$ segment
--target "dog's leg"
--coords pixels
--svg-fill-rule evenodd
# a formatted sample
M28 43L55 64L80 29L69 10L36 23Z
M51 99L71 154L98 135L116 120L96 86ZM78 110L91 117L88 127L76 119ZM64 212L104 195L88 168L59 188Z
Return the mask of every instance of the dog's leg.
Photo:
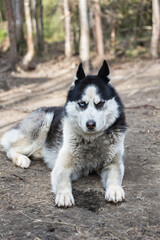
M125 197L125 194L123 189L122 186L121 186L124 174L124 164L123 160L124 150L124 140L125 134L123 134L118 137L116 142L115 145L112 145L109 152L108 153L108 158L110 159L110 163L108 164L104 164L104 168L103 168L101 176L102 178L102 182L104 186L106 192L105 193L105 199L109 201L118 202L122 201Z
M124 172L124 166L122 158L117 156L116 158L115 156L115 161L112 162L106 166L102 173L102 181L104 185L106 191L105 194L105 199L109 201L118 202L122 201L125 197L125 194L123 189L121 185L122 183Z
M72 155L66 150L65 150L62 148L59 153L54 169L52 170L51 177L52 193L53 191L56 195L55 200L55 204L59 207L68 207L74 205L74 199L72 193L71 179L72 169L73 169L71 163Z

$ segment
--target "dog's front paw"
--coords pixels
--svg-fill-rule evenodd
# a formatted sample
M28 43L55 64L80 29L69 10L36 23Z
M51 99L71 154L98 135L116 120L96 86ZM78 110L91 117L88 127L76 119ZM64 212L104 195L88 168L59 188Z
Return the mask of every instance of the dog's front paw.
M107 190L106 188L105 199L108 201L115 202L119 202L123 201L124 198L125 200L125 194L123 188L119 185L112 185L108 186Z
M74 201L74 200L73 196L71 192L61 192L56 194L55 203L58 207L69 207L75 204Z

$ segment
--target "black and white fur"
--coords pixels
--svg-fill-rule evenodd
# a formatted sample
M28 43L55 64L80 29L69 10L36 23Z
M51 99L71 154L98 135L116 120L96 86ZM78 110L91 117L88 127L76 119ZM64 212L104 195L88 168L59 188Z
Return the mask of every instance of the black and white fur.
M124 191L121 185L124 173L124 165L123 161L124 151L124 142L126 127L124 110L123 105L118 94L109 82L109 68L105 60L97 76L85 76L81 63L80 64L74 81L68 93L66 103L64 107L43 107L36 110L31 113L21 122L16 126L5 133L2 139L2 144L6 151L8 158L17 166L24 168L28 168L31 162L29 157L33 155L38 157L42 156L48 167L52 169L51 180L52 192L56 194L55 203L59 207L63 206L68 207L74 204L71 182L77 179L82 175L87 175L94 170L100 172L103 185L105 189L105 199L109 201L119 202L123 200L125 196Z

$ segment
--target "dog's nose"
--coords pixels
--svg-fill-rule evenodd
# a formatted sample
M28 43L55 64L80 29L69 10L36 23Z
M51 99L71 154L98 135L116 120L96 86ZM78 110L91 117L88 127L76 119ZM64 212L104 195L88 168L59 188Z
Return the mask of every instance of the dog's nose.
M89 130L93 130L96 126L96 122L93 120L89 120L88 122L87 120L86 126Z

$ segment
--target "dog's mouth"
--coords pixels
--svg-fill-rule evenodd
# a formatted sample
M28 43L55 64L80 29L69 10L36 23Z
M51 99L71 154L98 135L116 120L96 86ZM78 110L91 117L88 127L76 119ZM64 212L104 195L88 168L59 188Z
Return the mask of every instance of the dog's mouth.
M95 135L101 132L100 130L94 129L85 129L87 130L83 131L85 134L90 135Z
M96 129L86 129L87 134L88 133L92 133L91 134L98 132L97 131Z
M103 133L100 129L99 131L95 129L93 130L89 130L83 131L83 132L82 136L86 139L87 139L91 140L92 138L92 140L102 135Z

